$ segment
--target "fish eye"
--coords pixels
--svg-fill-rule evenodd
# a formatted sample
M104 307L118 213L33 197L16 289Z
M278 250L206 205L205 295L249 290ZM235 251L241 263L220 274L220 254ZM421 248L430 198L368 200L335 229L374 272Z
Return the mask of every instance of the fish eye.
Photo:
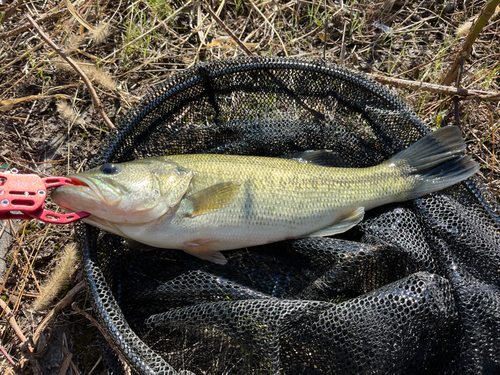
M102 166L101 165L100 171L105 174L109 175L116 174L120 170L119 166L116 165L111 163L107 163Z

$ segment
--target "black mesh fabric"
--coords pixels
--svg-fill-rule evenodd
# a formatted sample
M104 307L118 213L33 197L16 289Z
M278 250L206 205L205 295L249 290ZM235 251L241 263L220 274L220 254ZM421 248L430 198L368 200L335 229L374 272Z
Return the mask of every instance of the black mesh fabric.
M222 266L203 261L178 250L137 251L127 248L123 239L86 225L79 227L88 285L98 318L123 357L136 373L231 374L434 373L500 373L500 223L497 204L477 177L447 189L412 201L385 206L368 212L360 225L336 238L309 238L225 252L229 264ZM247 155L283 156L306 150L328 149L331 166L359 167L377 164L424 136L429 130L399 99L358 73L328 63L282 58L242 58L200 64L179 74L152 91L119 122L117 130L109 135L91 165L182 153L221 153Z

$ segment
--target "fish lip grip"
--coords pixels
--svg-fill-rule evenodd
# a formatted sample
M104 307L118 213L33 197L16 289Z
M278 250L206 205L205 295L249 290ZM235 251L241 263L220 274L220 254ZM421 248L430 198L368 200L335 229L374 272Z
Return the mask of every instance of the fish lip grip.
M85 211L65 214L52 212L43 208L47 194L47 189L60 186L74 185L74 183L70 178L49 176L42 178L34 174L17 174L17 170L13 169L12 171L0 173L0 220L13 219L37 219L46 223L61 224L69 223L91 215ZM11 211L19 211L21 214L14 213Z

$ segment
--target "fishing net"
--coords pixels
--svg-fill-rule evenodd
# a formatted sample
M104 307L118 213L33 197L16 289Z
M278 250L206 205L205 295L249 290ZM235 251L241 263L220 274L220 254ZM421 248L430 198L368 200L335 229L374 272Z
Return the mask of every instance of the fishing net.
M367 212L363 222L345 234L330 238L308 238L225 252L229 264L222 266L203 261L178 250L129 250L123 239L83 224L79 229L89 290L98 318L117 349L136 373L228 374L437 373L500 373L500 223L497 204L477 177L417 200L384 206ZM401 101L360 74L329 63L280 58L242 58L201 64L182 72L151 92L120 121L116 131L109 135L90 166L154 156L187 153L218 153L280 157L307 150L327 149L330 166L361 167L376 165L430 132ZM107 355L108 364L113 370L113 355Z

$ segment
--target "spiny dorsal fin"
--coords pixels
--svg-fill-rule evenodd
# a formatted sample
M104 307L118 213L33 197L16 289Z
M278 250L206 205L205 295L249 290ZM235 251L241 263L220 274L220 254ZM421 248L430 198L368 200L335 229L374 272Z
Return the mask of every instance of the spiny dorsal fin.
M183 199L188 205L186 216L192 217L205 214L216 211L227 206L232 201L239 190L241 184L233 182L223 182L211 186L195 193L190 196Z

